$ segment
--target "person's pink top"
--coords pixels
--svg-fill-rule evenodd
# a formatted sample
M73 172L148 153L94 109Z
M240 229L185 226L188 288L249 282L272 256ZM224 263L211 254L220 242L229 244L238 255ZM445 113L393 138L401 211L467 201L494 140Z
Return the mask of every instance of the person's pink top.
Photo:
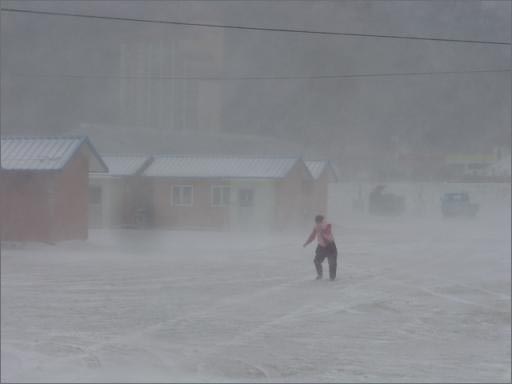
M323 247L327 246L327 244L334 241L331 228L331 224L327 223L319 223L321 224L316 224L313 230L305 244L306 245L312 242L316 236L319 245Z

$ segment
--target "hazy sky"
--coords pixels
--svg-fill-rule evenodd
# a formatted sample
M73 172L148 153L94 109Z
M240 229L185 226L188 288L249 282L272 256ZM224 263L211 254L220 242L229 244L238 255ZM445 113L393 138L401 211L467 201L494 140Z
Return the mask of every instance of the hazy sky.
M175 80L160 77L300 77L362 74L506 69L511 67L510 46L360 37L311 35L294 33L230 30L2 12L2 131L9 133L62 133L75 131L82 123L138 127L154 134L155 140L169 132L191 132L220 135L245 134L267 137L307 147L330 156L360 156L362 152L375 151L384 154L398 150L460 151L465 149L485 151L498 143L510 143L510 73L492 73L329 79ZM509 42L511 38L511 1L505 1L96 1L4 1L2 7L136 18L263 27ZM149 75L155 79L134 78ZM119 74L128 78L121 82ZM112 137L120 133L113 129Z

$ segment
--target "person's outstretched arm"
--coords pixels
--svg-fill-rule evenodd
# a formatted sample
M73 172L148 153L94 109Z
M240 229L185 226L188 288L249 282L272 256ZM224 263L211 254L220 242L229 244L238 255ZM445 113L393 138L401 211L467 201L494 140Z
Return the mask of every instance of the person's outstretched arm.
M305 243L304 243L303 247L305 247L314 240L316 232L315 229L315 227L312 232Z

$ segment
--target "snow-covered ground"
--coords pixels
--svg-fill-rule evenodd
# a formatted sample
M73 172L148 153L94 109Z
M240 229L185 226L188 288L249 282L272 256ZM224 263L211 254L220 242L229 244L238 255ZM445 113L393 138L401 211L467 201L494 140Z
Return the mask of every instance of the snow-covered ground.
M1 263L1 378L3 382L35 381L58 382L207 382L267 382L370 382L433 382L509 382L511 378L510 210L499 217L487 216L473 220L344 218L333 221L342 264L338 282L314 281L313 247L301 248L308 232L280 236L172 231L91 231L89 241L63 243L56 246L32 244L15 247L3 245Z

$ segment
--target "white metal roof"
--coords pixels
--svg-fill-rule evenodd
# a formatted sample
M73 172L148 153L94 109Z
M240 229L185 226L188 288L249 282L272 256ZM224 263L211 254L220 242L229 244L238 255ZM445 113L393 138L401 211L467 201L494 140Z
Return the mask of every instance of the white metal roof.
M89 156L89 170L93 172L104 172L109 170L90 142L87 137L5 137L1 139L1 168L5 170L61 170L82 145L86 145L91 156Z
M337 180L337 175L334 169L329 161L325 161L323 160L321 161L305 161L305 163L308 169L312 176L315 180L319 178L324 171L326 167L328 167L330 172L329 178L332 182Z
M141 172L148 164L152 158L151 156L141 155L102 155L102 158L107 165L109 170L108 175L115 176L123 176L134 175Z
M327 163L326 161L305 161L307 167L311 174L314 179L316 179L320 176L324 169Z
M228 158L189 156L156 156L153 161L143 173L148 176L165 177L202 178L281 178L286 176L299 159L295 158Z

